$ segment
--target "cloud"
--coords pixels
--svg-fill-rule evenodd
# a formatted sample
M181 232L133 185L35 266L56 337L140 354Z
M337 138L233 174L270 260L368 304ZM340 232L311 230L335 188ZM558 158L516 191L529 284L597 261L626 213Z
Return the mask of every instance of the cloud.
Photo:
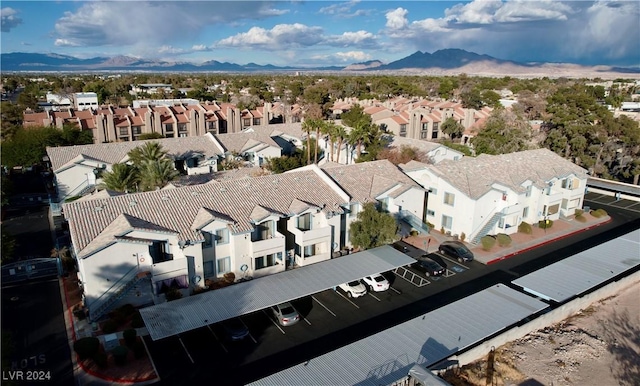
M331 64L340 63L342 64L347 63L361 62L371 60L371 55L361 51L350 51L346 52L338 52L330 54L320 55L314 55L309 58L317 63Z
M5 7L0 9L0 21L1 19L0 30L2 32L10 32L10 30L16 27L22 23L22 19L16 15L20 12L9 7Z
M177 54L175 55L184 54L185 50L181 48L177 48L169 45L163 45L158 49L158 53L163 54Z
M455 5L445 10L443 17L409 21L407 9L397 8L386 13L386 27L382 34L391 38L400 46L409 49L432 51L447 48L460 48L501 58L523 61L565 61L598 64L619 60L640 64L640 52L637 39L640 34L640 3L625 1L557 1L541 0L537 1L517 0L508 1L476 0L468 3Z
M113 46L166 44L184 39L195 39L203 29L211 25L222 24L244 20L257 20L284 14L288 12L274 7L274 1L251 2L251 7L245 2L234 2L230 1L210 2L197 1L187 2L165 1L147 1L125 2L115 1L113 2L86 2L74 12L66 12L55 24L55 37L62 42L77 46Z
M246 32L237 34L233 36L220 40L214 45L217 47L257 47L279 49L288 49L294 47L306 47L316 45L322 41L322 28L313 26L311 27L298 23L293 24L278 24L269 30L258 27L253 27Z
M80 45L72 41L65 39L56 39L54 43L55 46L60 47L76 47Z
M345 32L341 35L335 35L327 37L326 42L327 45L342 47L348 47L369 48L373 49L379 47L378 39L373 33L362 30L354 32Z
M352 12L352 8L360 2L359 0L352 0L345 3L338 3L323 7L319 11L320 14L324 14L334 16L340 18L351 18L359 16L366 16L371 14L373 11L365 9L359 9Z

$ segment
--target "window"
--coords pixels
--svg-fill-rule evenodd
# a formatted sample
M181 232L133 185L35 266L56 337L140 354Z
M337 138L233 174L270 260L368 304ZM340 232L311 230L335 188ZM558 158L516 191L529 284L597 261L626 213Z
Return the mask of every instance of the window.
M276 254L270 254L265 256L257 257L254 260L254 268L257 270L261 269L275 265L275 258Z
M243 120L243 127L246 127L251 126L251 120L250 118L246 118L244 119Z
M216 244L219 245L225 244L229 243L229 230L227 229L219 229L215 231L216 237Z
M428 132L422 131L420 135L420 138L423 139L427 139L428 137Z
M187 130L187 125L185 123L182 123L178 124L178 131L181 132L186 132Z
M433 210L427 209L427 215L430 216L434 216L435 214L435 212Z
M505 223L505 221L503 217L502 217L499 219L498 228L503 229L504 229Z
M429 188L429 194L432 195L437 195L437 189L435 188Z
M422 123L421 130L424 131L428 131L428 123Z
M167 242L158 241L153 243L149 248L149 253L152 259L153 264L157 264L166 261L173 260L173 255L169 253L169 246Z
M217 274L218 276L231 271L231 267L230 258L229 256L221 258L220 258L216 260L217 266Z
M389 198L387 197L381 200L380 201L380 207L382 211L388 212L389 210Z
M402 137L406 137L406 124L401 124L400 127L400 136Z
M448 205L454 206L455 199L455 195L451 193L445 192L444 199L444 201L443 202Z
M432 139L436 139L438 138L438 134L439 132L435 123L434 124L434 128L433 128L431 137Z
M267 221L259 225L261 240L272 238L274 235L274 221Z
M439 124L438 122L434 122L433 125L433 131L438 131L439 129Z
M208 131L210 131L215 132L217 128L217 122L213 121L214 122L209 121L211 122L208 122L208 126L207 127Z
M204 275L205 277L209 277L214 275L214 262L212 261L205 261L203 264L204 271Z
M523 208L522 216L523 218L527 218L529 214L529 207L524 207L526 208Z
M119 134L120 136L124 136L128 135L129 131L127 127L120 127L119 130Z
M204 241L205 239L203 247L206 248L210 248L213 244L212 240L213 242L212 234L208 232L204 232L203 230Z
M313 245L308 245L304 247L304 257L313 256L316 254L316 248L315 244L311 244Z
M452 221L453 221L452 217L444 215L442 217L442 227L450 230L452 227Z
M532 189L532 185L528 185L526 188L526 197L530 197L531 195Z
M173 132L174 128L173 130L173 124L165 124L165 132Z
M559 210L560 204L557 204L549 206L548 210L548 214L551 215L557 214Z
M132 129L133 134L136 135L140 135L142 133L142 129L141 126L133 126Z
M307 213L298 217L298 221L297 228L304 231L312 229L311 228L311 213Z
M261 125L261 119L259 118L254 118L253 121L253 125L257 126Z

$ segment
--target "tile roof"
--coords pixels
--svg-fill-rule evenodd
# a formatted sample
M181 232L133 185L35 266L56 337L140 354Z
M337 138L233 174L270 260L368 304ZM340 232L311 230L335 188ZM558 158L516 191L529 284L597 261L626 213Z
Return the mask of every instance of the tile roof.
M223 134L218 134L214 135L226 150L232 152L242 152L251 140L278 148L280 148L278 144L272 139L270 135L265 132L247 132ZM254 145L255 145L255 142L249 143Z
M235 222L231 228L232 232L248 232L253 230L251 215L257 205L264 206L270 212L288 215L293 201L297 199L322 208L326 212L343 213L341 205L347 204L339 191L334 189L323 179L327 178L314 170L302 170L281 174L236 180L164 190L132 194L88 201L77 201L64 204L64 213L69 222L71 237L79 256L86 256L89 244L96 245L93 240L99 237L102 244L112 242L114 237L125 225L119 217L125 214L165 229L177 232L180 240L201 240L203 235L191 228L202 208L222 214Z
M159 142L170 156L176 156L193 153L202 153L207 157L211 157L222 154L208 135L195 137L169 138L137 141L96 144L56 147L47 147L47 153L51 161L53 170L55 171L79 155L83 155L108 164L112 164L124 161L129 151L148 142Z
M428 165L429 169L472 199L477 199L489 191L494 183L500 184L509 187L517 192L525 192L521 184L528 180L532 181L536 187L542 188L546 186L548 181L554 178L561 178L574 174L582 178L587 178L587 171L547 149L537 149L507 154L497 155L490 155L482 154L477 157L465 157L457 161L445 160L436 165Z
M351 196L353 202L358 202L362 203L371 201L381 194L395 186L410 185L421 189L422 187L402 172L397 167L387 160L380 160L378 161L366 162L349 165L336 166L328 164L322 165L322 169L328 175Z

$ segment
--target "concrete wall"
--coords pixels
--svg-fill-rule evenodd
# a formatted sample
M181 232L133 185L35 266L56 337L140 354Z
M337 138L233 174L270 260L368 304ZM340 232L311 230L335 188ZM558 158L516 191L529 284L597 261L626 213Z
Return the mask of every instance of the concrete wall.
M498 347L506 343L519 339L532 332L557 323L575 314L581 310L585 309L590 305L598 301L614 295L618 293L623 289L640 282L640 271L639 271L584 296L573 300L568 303L545 314L519 327L515 327L492 339L486 341L474 348L462 354L453 356L448 359L462 366L483 358L491 351L491 347Z

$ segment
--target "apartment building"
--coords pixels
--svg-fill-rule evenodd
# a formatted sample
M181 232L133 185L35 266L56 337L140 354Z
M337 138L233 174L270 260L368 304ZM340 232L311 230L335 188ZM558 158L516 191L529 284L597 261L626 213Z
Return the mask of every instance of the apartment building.
M465 235L467 241L477 243L484 235L502 233L511 234L516 233L521 222L536 224L542 220L554 220L571 215L583 206L587 177L587 171L547 149L538 149L502 155L481 155L477 157L468 157L455 161L446 160L432 166L412 161L399 167L428 191L428 197L425 202L426 218L437 229L455 235Z

